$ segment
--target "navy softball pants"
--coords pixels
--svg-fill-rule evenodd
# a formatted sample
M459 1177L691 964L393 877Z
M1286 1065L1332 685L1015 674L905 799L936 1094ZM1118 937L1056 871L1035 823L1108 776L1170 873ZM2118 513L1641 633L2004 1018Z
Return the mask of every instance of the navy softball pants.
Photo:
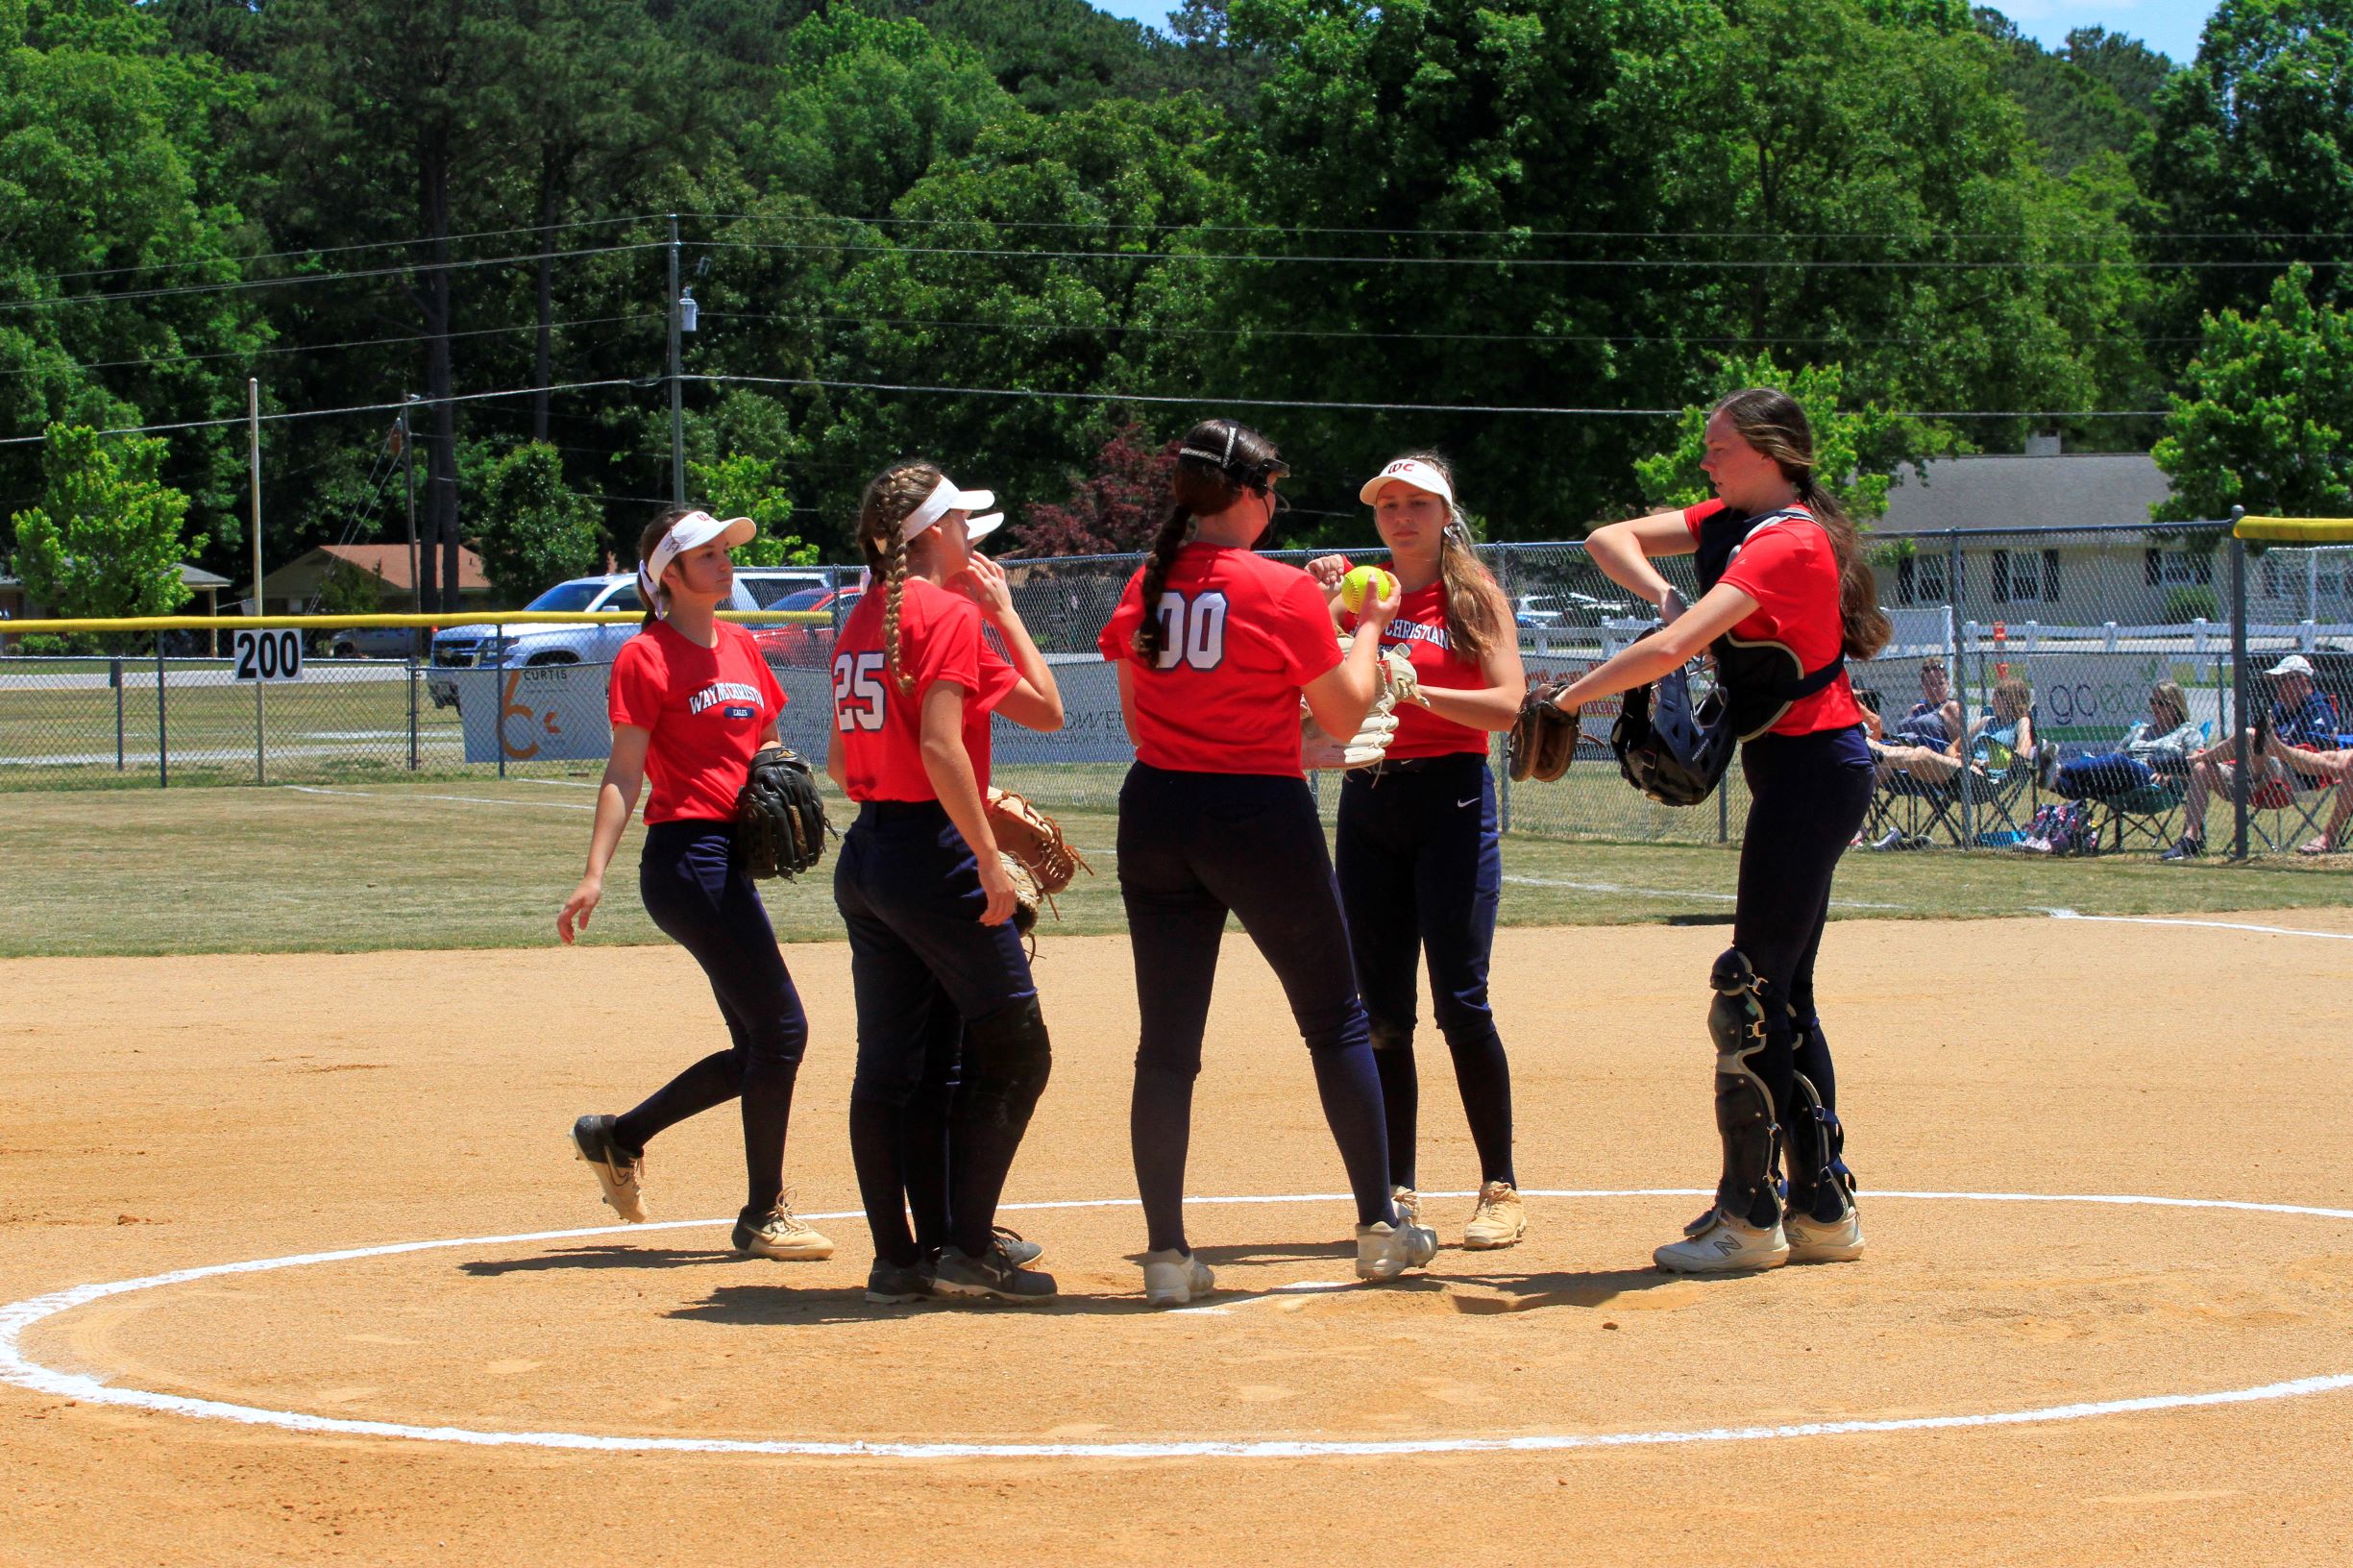
M1331 862L1311 793L1302 779L1269 775L1181 772L1137 763L1121 789L1117 839L1120 887L1130 927L1141 1024L1131 1107L1131 1138L1151 1250L1187 1250L1181 1203L1194 1083L1200 1069L1212 991L1226 918L1237 916L1282 985L1311 1061L1323 1111L1342 1155L1360 1224L1394 1221L1382 1098Z
M1733 940L1760 976L1768 1041L1755 1066L1773 1094L1777 1120L1785 1129L1799 1124L1793 1072L1802 1071L1816 1088L1827 1111L1836 1112L1835 1070L1816 1008L1813 972L1825 928L1835 864L1861 826L1874 787L1873 759L1859 726L1795 736L1767 734L1745 744L1741 762L1752 796L1740 856ZM1792 1206L1810 1208L1814 1193L1791 1191Z
M1391 1178L1397 1185L1416 1186L1418 1079L1413 1051L1417 957L1428 965L1434 1020L1447 1043L1484 1182L1513 1182L1509 1068L1488 1002L1488 977L1502 873L1496 786L1483 755L1468 752L1382 764L1347 773L1341 790L1336 842L1336 875L1383 1090Z
M1023 1102L1002 1115L993 1098L1004 1090L990 1071L964 1069L968 1029L984 1035L1017 1010L1034 1013L1037 994L1021 942L1011 923L980 924L986 902L974 856L944 808L935 802L868 802L846 837L836 868L835 894L849 939L859 1036L850 1125L853 1160L878 1259L903 1266L949 1240L974 1257L988 1248L1001 1189L1044 1077L1040 1062L1012 1090Z
M641 1154L650 1139L677 1122L734 1098L741 1099L749 1212L763 1214L781 1194L784 1151L797 1076L806 1044L806 1017L752 879L735 859L731 823L685 819L648 826L638 871L641 896L657 927L691 952L710 981L733 1045L702 1059L617 1120L614 1138L625 1148Z

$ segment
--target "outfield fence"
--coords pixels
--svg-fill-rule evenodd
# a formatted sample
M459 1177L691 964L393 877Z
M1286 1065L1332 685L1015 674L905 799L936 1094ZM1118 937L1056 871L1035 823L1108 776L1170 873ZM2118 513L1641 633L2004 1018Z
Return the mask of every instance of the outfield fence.
M2150 527L1992 528L1869 541L1896 639L1851 674L1863 699L1895 723L1923 701L1924 665L1940 667L1965 722L1987 715L2001 682L2022 679L2031 691L2036 736L2060 763L2110 751L2149 710L2150 688L2163 679L2184 688L2192 721L2219 742L2274 696L2262 672L2297 653L2353 732L2353 546L2248 545L2221 522ZM296 679L256 683L231 660L158 654L155 632L116 631L118 653L0 657L0 790L296 783L568 773L592 777L610 739L602 719L606 661L516 666L503 632L462 658L306 658ZM1042 736L999 721L993 743L1000 780L1056 809L1111 809L1132 752L1096 639L1140 556L1106 555L1006 562L1017 608L1058 674L1068 720L1061 732ZM1494 545L1482 550L1513 605L1521 652L1531 673L1574 674L1624 647L1654 622L1653 611L1603 576L1581 543ZM1748 801L1738 772L1703 806L1679 811L1651 803L1620 781L1606 746L1614 702L1589 709L1578 762L1559 783L1504 785L1506 822L1512 833L1638 842L1737 842ZM1982 756L1938 791L1892 777L1874 815L1874 839L1977 849L2019 845L2050 793L2032 766L1986 768ZM830 616L771 614L748 619L803 623L769 644L771 662L788 694L783 735L806 754L822 754L830 717ZM2325 828L2341 794L2336 778L2316 772L2254 794L2244 822L2249 852L2286 848ZM2186 801L2150 797L2150 844L2178 829ZM2235 801L2225 797L2209 837L2221 848L2240 831ZM1662 562L1668 576L1694 592L1688 558ZM1329 775L1315 781L1328 812L1339 793Z

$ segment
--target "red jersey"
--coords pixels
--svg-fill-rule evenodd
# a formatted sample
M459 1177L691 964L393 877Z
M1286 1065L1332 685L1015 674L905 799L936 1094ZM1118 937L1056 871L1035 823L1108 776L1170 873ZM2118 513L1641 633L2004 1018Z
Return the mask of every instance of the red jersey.
M678 820L733 821L736 802L763 733L788 700L748 632L739 625L714 622L715 647L703 649L662 621L627 639L615 658L608 686L608 716L615 726L631 725L650 732L646 767L650 788L643 818L650 824Z
M1134 676L1137 754L1147 765L1171 771L1304 776L1300 751L1300 689L1341 662L1325 596L1307 573L1242 549L1195 542L1181 549L1154 609L1163 626L1163 648L1157 661L1140 665ZM1134 660L1133 639L1144 614L1139 568L1099 637L1099 649L1108 661Z
M1800 506L1801 516L1763 525L1734 550L1721 578L1757 600L1758 610L1731 627L1732 634L1749 641L1777 641L1793 650L1806 671L1818 670L1839 655L1843 643L1838 566L1828 532L1803 517ZM1844 671L1827 687L1794 703L1769 732L1799 735L1860 724L1863 715ZM1684 524L1696 540L1704 522L1727 509L1724 501L1714 500L1684 509Z
M1384 649L1400 647L1407 652L1421 685L1433 688L1476 689L1487 684L1480 662L1454 653L1446 622L1444 582L1442 578L1402 597L1398 610L1381 637ZM1486 755L1489 742L1486 732L1442 718L1417 703L1401 703L1393 710L1399 723L1386 757L1401 760L1468 752ZM1342 620L1352 632L1357 619L1343 610Z
M920 709L930 687L944 679L965 691L963 739L978 785L985 793L991 776L991 713L1018 681L1017 671L983 638L983 616L972 600L913 576L901 587L899 672L912 678L911 690L892 680L884 628L887 594L880 585L861 598L841 629L832 665L834 720L844 747L850 798L860 801L930 801L937 798L920 755Z

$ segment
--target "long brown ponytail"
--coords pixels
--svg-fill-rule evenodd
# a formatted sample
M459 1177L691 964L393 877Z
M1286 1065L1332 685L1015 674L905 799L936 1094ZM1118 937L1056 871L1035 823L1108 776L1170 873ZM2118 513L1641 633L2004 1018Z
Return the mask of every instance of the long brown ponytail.
M1476 663L1500 642L1510 620L1507 603L1499 583L1477 554L1469 522L1458 502L1448 501L1449 521L1441 535L1438 565L1443 590L1443 604L1450 648L1457 656ZM1403 453L1386 466L1411 461L1435 470L1453 489L1457 478L1450 463L1439 453L1425 451Z
M857 538L866 565L884 598L884 636L889 676L903 695L912 691L915 679L900 669L900 620L908 553L901 530L905 520L932 495L944 477L940 466L923 459L906 459L885 468L868 486L862 499L857 525Z
M1864 555L1856 526L1818 478L1810 425L1797 402L1777 389L1752 388L1730 393L1714 406L1752 449L1775 461L1795 488L1798 498L1829 536L1838 568L1843 653L1851 658L1871 659L1892 640L1892 623L1879 605L1875 573Z
M1217 418L1197 425L1186 435L1170 478L1171 506L1155 536L1140 582L1142 616L1131 646L1145 665L1156 664L1163 650L1158 604L1165 580L1195 516L1220 513L1235 504L1244 491L1263 492L1287 468L1270 440L1238 422Z

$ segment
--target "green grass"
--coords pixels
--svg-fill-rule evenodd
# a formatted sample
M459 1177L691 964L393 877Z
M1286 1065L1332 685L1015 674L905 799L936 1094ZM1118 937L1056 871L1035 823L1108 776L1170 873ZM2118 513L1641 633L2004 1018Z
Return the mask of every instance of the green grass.
M12 794L0 808L0 956L376 950L518 946L551 942L553 914L576 878L586 847L594 771L557 779L374 785L213 790ZM2291 860L2161 866L2145 855L2085 860L1937 851L1890 855L1852 853L1842 864L1835 894L1840 918L1987 918L2062 906L2088 914L2146 914L2347 905L2353 891L2341 867ZM1517 836L1507 839L1504 920L1514 925L1727 919L1737 853L1716 845L1571 842ZM1097 869L1060 899L1064 932L1121 931L1110 811L1048 803ZM837 939L828 860L813 877L763 890L779 934L788 942ZM638 832L630 832L588 940L599 944L662 941L640 908L633 881ZM1108 800L1116 769L1084 780L1089 796ZM1014 769L1007 783L1036 786L1047 776Z

